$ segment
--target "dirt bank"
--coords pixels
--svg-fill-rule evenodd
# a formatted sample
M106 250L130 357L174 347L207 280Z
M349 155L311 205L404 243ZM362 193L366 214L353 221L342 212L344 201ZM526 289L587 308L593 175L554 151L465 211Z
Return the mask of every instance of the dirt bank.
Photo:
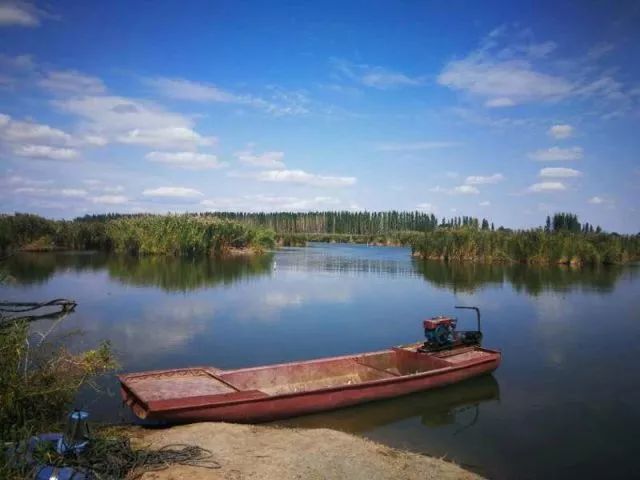
M154 447L177 443L196 445L211 450L214 459L220 463L221 469L211 470L190 466L172 466L166 470L158 472L147 472L142 478L146 480L229 479L237 480L244 479L284 480L291 479L347 479L352 480L417 479L423 480L436 479L481 479L476 475L466 471L455 465L438 459L392 449L370 441L341 432L325 429L297 429L217 423L201 423L160 430L135 430L134 437Z

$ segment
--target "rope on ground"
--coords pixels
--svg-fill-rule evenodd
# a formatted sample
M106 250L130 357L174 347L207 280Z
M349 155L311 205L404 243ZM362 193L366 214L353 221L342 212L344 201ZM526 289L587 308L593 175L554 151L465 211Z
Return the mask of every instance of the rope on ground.
M87 450L80 454L72 456L47 457L48 463L53 464L58 467L72 467L80 471L89 472L98 480L126 479L131 480L139 479L146 472L163 470L172 465L180 465L211 469L218 469L222 466L214 459L211 451L197 446L184 444L170 444L154 450L149 448L133 449L129 437L116 437L114 438L96 438L91 441Z

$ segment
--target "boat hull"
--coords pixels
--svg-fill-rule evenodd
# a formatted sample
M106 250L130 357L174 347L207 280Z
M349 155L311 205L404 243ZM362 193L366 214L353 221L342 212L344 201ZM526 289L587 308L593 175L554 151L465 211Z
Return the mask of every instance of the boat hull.
M124 400L140 418L175 423L185 423L203 421L222 421L238 423L258 423L350 406L366 402L391 398L441 387L493 372L499 365L502 357L498 351L476 348L471 350L473 354L448 355L446 359L396 350L377 352L360 356L350 356L246 369L224 371L211 369L172 370L120 376L121 390ZM189 380L189 387L178 386L187 371L194 375L196 370L203 371L221 383L214 388L226 390L194 392L194 385L200 385ZM282 376L309 378L309 372L324 371L322 382L329 385L313 389L315 378L305 383L295 383L296 387L286 384L286 389L281 388ZM366 366L353 383L340 384L338 379L331 386L330 375L341 368L361 369L361 364ZM158 384L161 375L173 380ZM388 358L393 358L394 365L390 369ZM165 395L163 389L173 392ZM419 366L428 363L428 367Z

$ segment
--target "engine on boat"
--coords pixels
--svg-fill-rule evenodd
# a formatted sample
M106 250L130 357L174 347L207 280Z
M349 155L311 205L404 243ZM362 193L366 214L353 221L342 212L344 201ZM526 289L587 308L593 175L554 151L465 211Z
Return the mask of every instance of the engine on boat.
M424 331L426 339L423 346L420 351L436 351L454 347L458 345L470 345L479 344L482 338L482 334L480 330L474 331L457 331L457 317L438 316L423 321Z

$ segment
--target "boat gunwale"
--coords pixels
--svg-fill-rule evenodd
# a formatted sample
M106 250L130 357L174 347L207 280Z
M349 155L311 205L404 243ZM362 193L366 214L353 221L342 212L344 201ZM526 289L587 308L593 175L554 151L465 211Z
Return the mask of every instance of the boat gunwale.
M137 378L166 373L180 372L193 370L204 371L216 379L220 380L216 374L223 374L261 370L277 367L310 364L333 360L351 359L371 354L386 353L393 353L393 349L334 357L327 357L299 362L290 362L230 370L220 370L209 367L190 367L182 369L172 369L142 372L138 374L126 374L117 376L122 386L134 395L133 401L138 403L146 409L146 414L160 413L211 407L215 408L284 399L295 397L302 397L315 394L358 389L365 387L396 383L403 383L408 381L466 369L470 367L501 361L502 355L500 351L479 347L475 348L491 355L487 358L476 360L471 360L422 372L373 380L357 383L326 387L305 391L284 393L255 398L232 400L216 403L209 401L199 405L180 405L179 402L184 401L179 398L172 399L144 401L132 388L125 383L127 378ZM170 406L158 409L152 408L155 402L164 402L176 402L176 406ZM183 397L194 400L201 398L210 398L218 395L203 395L205 396ZM212 369L215 373L207 371Z

